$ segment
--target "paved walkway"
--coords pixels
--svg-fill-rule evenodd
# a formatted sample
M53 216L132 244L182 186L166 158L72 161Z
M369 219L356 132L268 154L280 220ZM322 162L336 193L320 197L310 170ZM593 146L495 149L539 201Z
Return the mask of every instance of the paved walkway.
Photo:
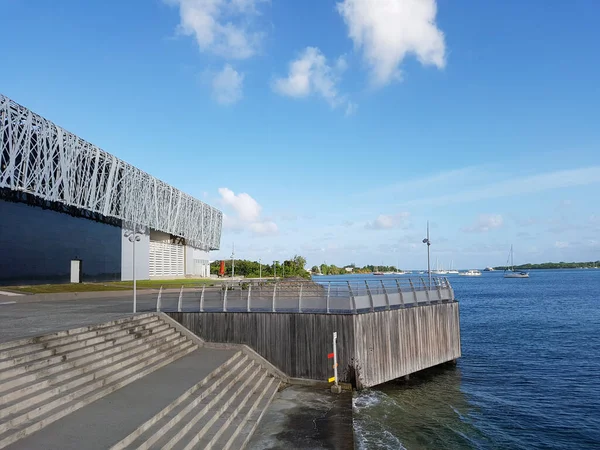
M126 292L117 297L104 297L89 299L70 299L62 301L56 300L33 301L37 296L10 297L12 303L6 303L0 296L0 342L4 342L19 339L25 337L47 334L52 332L107 322L133 313L131 292ZM155 311L156 299L156 294L138 295L138 311Z
M221 350L201 348L178 360L70 414L37 432L6 448L12 450L106 450L127 436L142 424L151 418L191 387L197 383L235 354L236 350Z

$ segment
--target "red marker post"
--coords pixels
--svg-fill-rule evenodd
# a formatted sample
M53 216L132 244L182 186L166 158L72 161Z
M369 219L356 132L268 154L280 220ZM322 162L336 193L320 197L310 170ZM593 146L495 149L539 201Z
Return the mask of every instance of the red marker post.
M328 353L328 359L333 359L334 376L328 379L329 382L334 382L334 385L332 387L332 392L338 393L342 392L339 386L338 377L338 373L337 350L337 332L333 332L333 353Z

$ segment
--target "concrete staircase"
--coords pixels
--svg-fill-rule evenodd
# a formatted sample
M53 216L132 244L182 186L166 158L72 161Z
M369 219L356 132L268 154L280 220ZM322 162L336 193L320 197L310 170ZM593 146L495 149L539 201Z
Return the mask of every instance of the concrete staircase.
M279 379L275 378L263 367L240 351L198 383L186 391L165 408L114 446L110 450L133 449L240 449L244 448L280 385Z
M198 345L155 314L147 314L122 319L103 324L58 332L40 337L29 338L0 344L0 449L5 447L35 432L85 406L196 350Z

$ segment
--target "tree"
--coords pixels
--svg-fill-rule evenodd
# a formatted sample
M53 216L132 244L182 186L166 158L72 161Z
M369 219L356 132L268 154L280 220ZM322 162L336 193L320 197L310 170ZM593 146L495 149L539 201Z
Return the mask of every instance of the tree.
M297 255L295 255L292 260L295 266L299 269L304 269L304 267L306 264L306 260L304 257Z
M311 272L314 273L319 273L319 267L315 265L313 267L312 265Z

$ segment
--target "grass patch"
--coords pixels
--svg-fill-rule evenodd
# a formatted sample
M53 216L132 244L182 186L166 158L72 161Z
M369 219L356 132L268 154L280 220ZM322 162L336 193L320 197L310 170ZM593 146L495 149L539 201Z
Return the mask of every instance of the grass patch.
M50 293L65 293L88 292L110 291L133 290L133 281L118 281L116 282L90 283L47 284L37 285L15 286L2 287L3 290L19 293L33 294ZM211 285L219 282L212 279L189 279L166 280L143 280L137 281L137 289L157 289L161 287L177 288L182 286L207 285Z

